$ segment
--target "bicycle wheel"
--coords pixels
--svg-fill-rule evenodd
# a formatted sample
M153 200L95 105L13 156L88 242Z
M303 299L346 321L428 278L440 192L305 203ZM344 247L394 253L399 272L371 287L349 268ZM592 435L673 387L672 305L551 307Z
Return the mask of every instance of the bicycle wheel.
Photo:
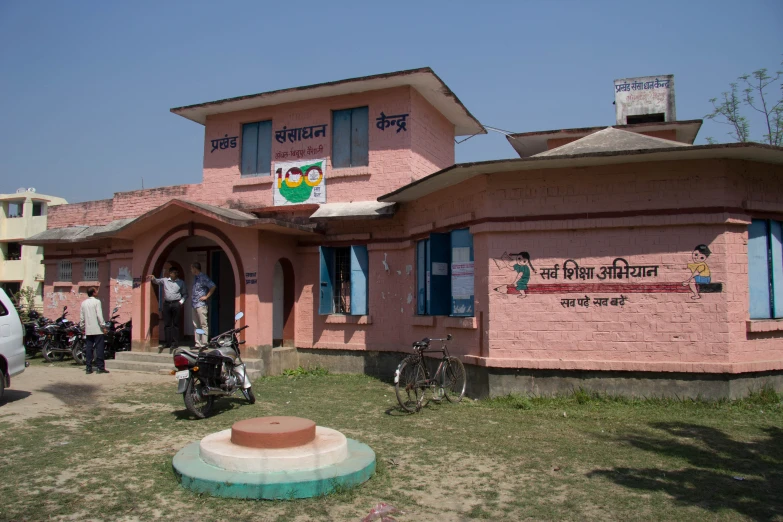
M443 378L442 382L446 397L451 402L456 403L461 401L465 393L466 387L466 372L463 364L457 357L448 357L443 368Z
M425 375L420 361L410 356L404 359L399 365L395 373L395 392L400 406L406 411L411 412L415 412L420 409L424 391L421 384L425 381Z

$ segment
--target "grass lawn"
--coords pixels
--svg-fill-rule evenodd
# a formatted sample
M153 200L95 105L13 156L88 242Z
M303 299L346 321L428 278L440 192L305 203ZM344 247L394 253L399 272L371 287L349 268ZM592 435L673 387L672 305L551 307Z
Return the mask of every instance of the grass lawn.
M0 520L82 519L261 520L360 520L376 502L385 501L407 512L397 520L635 520L783 520L783 406L775 393L765 392L743 401L718 403L614 400L577 393L568 397L532 400L515 397L481 401L466 400L457 405L431 403L417 414L403 414L398 408L391 384L359 375L304 375L260 379L253 385L258 401L253 407L240 398L219 400L217 414L200 422L189 418L173 382L152 387L126 386L96 397L89 385L62 385L58 391L68 407L60 414L13 422L0 414ZM242 501L195 495L179 487L171 466L172 457L184 444L228 427L237 420L264 415L289 415L306 417L371 446L377 454L377 474L365 485L327 497L293 501ZM83 382L83 372L62 362L63 381Z

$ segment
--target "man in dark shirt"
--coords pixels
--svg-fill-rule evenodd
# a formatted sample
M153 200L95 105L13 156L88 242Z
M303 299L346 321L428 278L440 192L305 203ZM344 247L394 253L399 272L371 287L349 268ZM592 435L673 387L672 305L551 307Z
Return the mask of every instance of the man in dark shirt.
M150 274L147 278L147 280L162 287L164 295L162 313L164 324L164 342L160 347L160 351L167 347L172 351L178 347L179 337L179 319L183 304L187 298L188 294L184 281L180 279L177 269L172 267L169 271L169 278L156 278Z

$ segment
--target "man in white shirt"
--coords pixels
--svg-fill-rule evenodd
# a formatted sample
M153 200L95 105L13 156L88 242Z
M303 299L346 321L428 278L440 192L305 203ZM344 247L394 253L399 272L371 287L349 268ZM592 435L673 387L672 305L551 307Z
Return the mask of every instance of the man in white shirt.
M86 364L86 373L89 374L93 373L92 367L93 357L95 357L96 373L110 373L105 367L104 354L104 332L105 324L102 312L101 302L95 297L98 293L98 288L91 288L87 290L88 298L82 302L80 312L80 322L84 330L86 338L85 348Z

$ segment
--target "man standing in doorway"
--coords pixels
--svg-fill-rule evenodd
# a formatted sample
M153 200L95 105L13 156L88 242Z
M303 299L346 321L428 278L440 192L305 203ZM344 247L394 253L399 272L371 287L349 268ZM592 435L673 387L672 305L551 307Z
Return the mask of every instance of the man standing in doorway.
M201 272L201 264L195 261L191 266L191 272L194 278L191 301L193 309L193 323L194 331L199 328L206 332L202 335L195 334L195 348L202 349L206 347L208 340L208 301L216 290L216 285L207 275Z
M156 278L152 275L147 276L147 280L163 287L163 308L162 313L164 324L164 339L163 344L159 347L159 352L167 347L172 351L178 347L179 337L179 319L183 304L188 296L184 281L180 279L177 269L173 267L169 269L169 278Z
M88 298L82 302L80 309L80 322L84 329L86 340L85 346L86 368L86 374L93 373L92 366L94 357L97 368L95 373L110 373L105 369L104 352L104 342L105 324L102 312L101 302L95 297L98 293L98 288L90 288L87 292Z

